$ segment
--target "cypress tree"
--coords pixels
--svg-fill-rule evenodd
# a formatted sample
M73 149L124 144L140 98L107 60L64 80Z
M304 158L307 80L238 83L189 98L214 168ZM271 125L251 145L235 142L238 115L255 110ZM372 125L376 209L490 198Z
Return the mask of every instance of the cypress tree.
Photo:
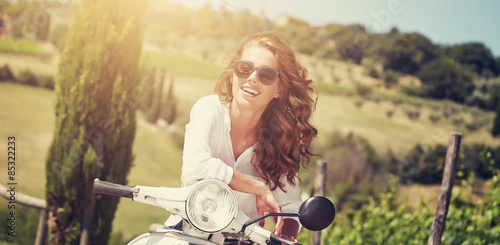
M177 115L177 100L174 94L174 87L175 77L174 75L170 75L170 83L166 98L164 102L164 106L162 108L161 116L168 124L172 124L175 120Z
M49 239L52 244L81 244L106 244L109 238L113 218L119 201L116 197L104 196L97 198L92 192L92 182L95 177L122 184L127 184L127 176L133 161L132 150L136 124L135 112L138 104L132 93L138 87L137 70L142 44L142 20L146 2L133 0L83 0L81 7L72 24L60 62L55 87L57 99L56 108L56 124L53 140L46 163L46 197L49 215Z
M493 137L500 135L500 103L498 103L496 111L496 116L494 120L493 125L492 132L491 132Z
M146 115L146 120L151 123L156 123L160 117L160 114L162 110L162 106L163 94L165 75L166 73L165 69L159 69L157 68L155 71L155 84L154 89L153 89L149 108L147 108ZM156 80L157 76L159 78L157 82Z

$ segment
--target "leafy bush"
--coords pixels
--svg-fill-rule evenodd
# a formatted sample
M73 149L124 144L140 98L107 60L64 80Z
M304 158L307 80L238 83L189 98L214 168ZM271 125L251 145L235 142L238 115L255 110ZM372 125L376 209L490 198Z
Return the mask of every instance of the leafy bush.
M373 90L372 89L372 88L366 85L360 84L361 83L356 83L356 93L361 96L364 97L365 97L371 94Z
M433 184L440 183L442 178L447 147L443 145L429 145L417 144L414 148L409 151L403 159L391 159L391 162L396 162L397 167L391 168L391 172L400 178L401 182L404 183L411 182L425 184ZM392 154L390 157L395 158Z
M17 79L14 76L14 75L8 64L4 64L4 66L0 68L0 81L14 81Z
M354 101L355 106L359 109L360 108L362 107L364 103L364 99L360 98L356 98Z
M367 204L356 210L346 213L339 213L335 219L334 223L330 226L324 239L324 244L422 244L428 240L434 216L426 205L421 205L419 210L411 210L408 205L397 202L393 191L380 195L380 202L373 199ZM493 177L488 192L481 201L464 195L458 187L453 189L443 234L441 238L441 244L445 245L452 244L497 244L500 239L500 196L500 186L499 172ZM307 244L308 232L301 232L299 238L302 243Z
M317 150L328 164L328 186L327 190L336 190L331 193L335 195L339 208L346 207L358 207L365 203L378 192L382 192L386 190L386 182L384 178L384 173L386 173L386 166L366 139L351 133L344 135L338 131L334 131L322 150Z
M402 84L401 87L402 92L408 95L414 96L418 96L421 97L425 95L425 93L421 87L419 86L409 84L411 85Z
M441 114L434 112L430 114L429 117L429 118L432 123L436 123L440 121L441 119Z
M37 228L40 215L40 210L32 208L17 204L14 210L7 209L7 205L0 207L0 217L2 217L0 224L2 225L2 231L0 234L0 244L34 244L36 236ZM16 237L8 236L7 229L7 218L11 216L8 214L12 211L15 211L16 215ZM4 242L10 242L8 243L2 243Z
M442 107L438 104L434 104L434 103L430 105L429 104L430 109L435 112L440 110L441 108Z
M161 111L159 116L165 120L168 124L172 124L175 120L177 116L177 99L174 94L174 78L171 74L170 79L170 84L166 97L162 102Z
M55 85L55 81L53 76L49 75L44 75L46 76L40 76L39 81L39 86L45 88L47 88L53 90Z
M429 96L436 99L448 99L462 103L466 100L467 97L471 95L475 88L472 78L473 78L471 74L457 63L451 59L441 58L425 65L418 74L418 76L421 80L425 93Z
M33 86L38 86L40 85L40 81L38 77L30 70L29 69L21 72L18 77L17 81L21 84Z
M445 103L443 106L443 116L446 120L447 119L458 114L459 113L461 109L457 106L451 103Z
M458 189L453 189L449 211L447 216L446 227L443 233L442 240L442 244L497 244L500 239L500 185L499 172L493 177L489 188L490 190L485 196L483 202L474 203L476 198L467 197Z
M398 84L399 79L401 75L398 73L392 70L388 70L383 74L382 79L384 81L384 85L386 88L390 88Z
M381 77L381 63L379 66L379 63L375 62L373 59L369 58L365 58L362 60L362 64L364 68L364 73L369 76L377 79ZM379 67L380 66L380 69L378 69Z
M482 126L478 121L474 120L471 122L466 122L465 124L465 128L469 131L471 132L479 130Z
M451 120L452 122L455 127L458 127L464 124L464 120L462 116L458 115L456 115L451 118Z
M418 144L402 158L398 158L392 154L388 156L391 163L390 172L399 177L402 183L406 183L410 182L424 184L437 184L441 183L447 149L447 146L438 144L434 145ZM471 176L474 176L481 179L487 179L493 177L496 171L500 170L500 147L493 148L482 144L474 144L470 145L462 145L461 148L456 170L457 174L456 178L459 180L465 180Z
M409 118L412 120L417 120L420 116L420 108L415 106L405 106L404 105L403 110L408 117Z
M390 193L382 194L379 201L371 200L369 204L365 205L358 210L345 214L342 213L337 216L332 226L328 229L328 233L325 239L325 244L420 244L428 239L429 233L433 218L432 212L422 204L421 209L417 212L410 209L407 205L399 204L395 199L394 193Z
M394 98L390 100L393 102L392 103L396 106L401 105L403 102L404 101L400 98Z
M473 174L477 177L483 179L488 179L493 177L496 171L500 170L500 147L495 148L481 144L473 144L471 145L465 145L462 150L462 154L463 158L459 160L463 161L465 171L467 171L466 175L467 174Z
M390 108L386 110L386 114L388 118L391 118L393 115L395 111L394 108Z

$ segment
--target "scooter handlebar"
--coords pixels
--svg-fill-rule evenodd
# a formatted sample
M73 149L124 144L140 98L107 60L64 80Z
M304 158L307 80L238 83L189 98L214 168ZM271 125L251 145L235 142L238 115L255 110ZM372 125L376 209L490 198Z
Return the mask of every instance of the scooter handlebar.
M101 181L101 180L97 178L94 180L93 187L93 192L97 194L104 194L114 196L129 198L133 198L135 193L138 193L139 189L139 188L128 186L113 183L105 181Z

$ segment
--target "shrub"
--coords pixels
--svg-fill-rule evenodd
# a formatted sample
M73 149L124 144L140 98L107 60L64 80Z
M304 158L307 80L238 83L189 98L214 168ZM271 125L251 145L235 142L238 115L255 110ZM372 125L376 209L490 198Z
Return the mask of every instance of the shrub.
M474 120L471 122L469 122L465 123L465 128L469 131L471 132L479 130L482 126L478 121Z
M385 165L380 159L373 148L368 141L360 136L351 133L344 135L336 130L331 135L326 143L319 152L328 164L328 186L327 190L331 190L339 200L339 206L343 203L351 207L354 205L358 206L363 203L367 202L370 196L373 196L374 190L366 187L367 186L377 187L379 191L384 191L386 182L383 178L385 171Z
M30 70L25 70L20 73L17 81L21 84L33 86L39 86L40 84L39 78Z
M429 118L432 123L436 123L440 121L441 119L441 115L438 113L434 112L430 114L429 117Z
M372 199L369 203L356 210L346 213L339 213L333 224L328 228L324 243L329 244L421 244L429 238L429 233L434 217L433 213L423 202L418 210L411 210L409 206L401 203L396 200L394 191L380 195L379 200ZM458 188L453 189L446 221L446 227L442 236L442 244L498 244L500 229L500 205L500 180L498 174L492 178L489 190L480 202L464 195ZM309 237L302 235L309 232L301 232L301 243L307 243Z
M402 92L408 95L414 96L418 96L421 97L425 95L425 93L421 87L420 86L412 85L401 85L401 88Z
M449 119L448 118L455 115L460 112L460 108L459 107L455 105L450 103L447 103L443 105L443 115L445 119Z
M406 106L402 108L404 109L403 110L406 114L411 120L417 120L420 116L420 108L413 106Z
M2 223L6 227L0 235L0 244L34 244L35 242L36 235L38 223L41 211L35 208L27 207L20 204L16 205L14 210L7 209L7 205L0 207L0 217L2 217ZM16 227L16 236L14 237L8 235L7 230L7 222L3 218L4 217L10 217L10 212L15 211L16 216L15 217L17 226Z
M356 83L356 93L361 96L366 97L372 93L372 88L368 86L358 83Z
M399 79L401 75L398 73L392 70L388 70L383 74L382 79L384 81L384 85L386 88L390 88L398 84Z
M365 101L361 98L356 98L354 101L355 106L359 109L360 108L363 106L364 102Z
M46 76L41 76L39 80L39 86L45 88L53 90L55 85L55 81L53 76L49 75L44 75Z
M429 106L432 111L436 111L435 112L440 110L441 108L442 107L438 104L432 104Z
M426 93L429 96L436 99L450 99L462 103L467 97L471 95L475 88L475 86L472 80L473 77L468 70L461 66L455 61L448 58L441 58L430 62L424 66L418 74L418 76L422 81L423 86Z
M1 68L0 69L0 81L14 81L16 80L13 73L8 64L3 64L5 65Z
M452 122L454 126L458 127L462 125L464 122L464 120L462 116L458 115L454 116L451 119Z
M388 118L392 118L393 115L395 111L393 108L388 109L386 110L386 114Z
M174 78L171 74L170 79L170 84L166 97L162 102L161 111L159 117L163 118L168 124L172 124L175 120L177 116L177 99L175 95L174 94Z
M447 147L443 145L427 145L417 144L413 149L409 151L404 160L399 164L397 173L403 182L411 181L411 182L423 184L436 184L441 182L442 178Z
M364 68L364 73L369 76L374 78L379 79L380 77L381 69L380 69L376 69L380 67L381 68L381 63L380 65L372 59L368 58L364 58L362 61L362 64Z
M416 107L419 108L423 107L422 106L422 103L417 101L413 101L411 104Z
M461 160L463 161L465 170L468 172L472 173L477 177L483 179L488 179L494 176L495 172L500 169L500 147L493 148L493 147L482 144L472 144L470 145L464 145L462 151L463 158Z
M390 100L393 102L392 103L396 106L401 105L403 102L404 101L400 98L394 98Z

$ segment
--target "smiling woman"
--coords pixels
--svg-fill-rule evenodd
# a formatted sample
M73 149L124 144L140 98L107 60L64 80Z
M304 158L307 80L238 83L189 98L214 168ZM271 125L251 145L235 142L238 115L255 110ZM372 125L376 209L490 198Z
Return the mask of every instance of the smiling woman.
M297 213L302 202L298 186L298 174L300 166L308 162L311 155L311 141L317 134L317 130L310 124L309 120L316 103L310 96L310 92L317 92L310 86L312 81L307 79L307 70L295 60L295 55L289 44L273 32L266 32L249 35L223 71L216 85L215 90L217 94L201 98L192 108L186 131L183 157L182 180L184 187L204 179L217 179L227 184L236 191L240 207L250 218L256 218L267 212L284 212ZM278 218L275 233L293 241L300 228L297 220L290 218Z

